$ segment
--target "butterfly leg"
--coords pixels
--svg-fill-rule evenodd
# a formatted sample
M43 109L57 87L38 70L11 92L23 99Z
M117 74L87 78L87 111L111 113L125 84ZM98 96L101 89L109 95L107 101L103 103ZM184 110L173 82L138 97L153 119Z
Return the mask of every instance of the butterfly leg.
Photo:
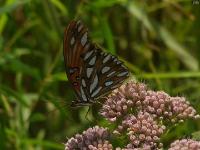
M85 118L88 122L92 122L88 117L89 112L91 109L91 107L89 105L88 108L87 112L85 116Z

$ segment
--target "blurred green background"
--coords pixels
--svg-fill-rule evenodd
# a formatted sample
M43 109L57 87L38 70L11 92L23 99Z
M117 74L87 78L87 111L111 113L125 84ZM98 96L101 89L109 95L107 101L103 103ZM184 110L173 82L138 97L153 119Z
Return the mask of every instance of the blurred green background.
M94 109L90 112L89 116L92 121L88 121L85 117L88 108L86 107L75 109L70 108L71 101L75 99L75 95L67 80L65 73L64 62L62 52L62 44L64 29L72 19L80 19L88 26L91 38L108 51L118 56L126 63L133 75L141 82L145 82L151 89L167 91L171 96L185 96L195 108L200 113L200 72L199 68L200 56L200 5L197 0L154 0L44 0L0 0L0 149L15 149L19 150L36 149L64 149L63 143L67 141L67 137L72 137L75 133L80 132L97 123L101 125L106 125L106 122L101 117L97 115L98 111ZM168 132L164 140L166 145L175 138L190 135L200 129L200 122L188 120L184 124L172 129L173 132Z

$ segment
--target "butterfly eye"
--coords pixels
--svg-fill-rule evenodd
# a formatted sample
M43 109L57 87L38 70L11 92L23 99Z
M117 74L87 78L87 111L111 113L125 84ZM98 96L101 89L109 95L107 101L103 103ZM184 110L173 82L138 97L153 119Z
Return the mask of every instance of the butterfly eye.
M65 32L64 39L64 51L63 51L66 69L66 71L68 78L71 83L74 90L79 100L74 101L72 104L74 106L81 106L93 103L100 97L108 93L121 85L123 81L127 78L129 73L127 69L120 60L116 57L108 53L103 52L102 49L90 41L88 37L88 29L83 25L81 21L72 21L67 28Z

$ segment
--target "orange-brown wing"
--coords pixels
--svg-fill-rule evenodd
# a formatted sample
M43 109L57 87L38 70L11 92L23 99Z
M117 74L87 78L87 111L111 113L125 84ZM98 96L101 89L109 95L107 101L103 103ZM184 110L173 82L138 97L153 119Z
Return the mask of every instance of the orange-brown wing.
M66 72L68 79L71 83L78 97L81 98L80 87L80 76L82 69L82 64L83 62L81 58L81 55L90 49L91 46L89 40L88 35L88 31L86 27L79 21L71 21L67 28L66 29L64 34L63 49L64 58L66 70Z

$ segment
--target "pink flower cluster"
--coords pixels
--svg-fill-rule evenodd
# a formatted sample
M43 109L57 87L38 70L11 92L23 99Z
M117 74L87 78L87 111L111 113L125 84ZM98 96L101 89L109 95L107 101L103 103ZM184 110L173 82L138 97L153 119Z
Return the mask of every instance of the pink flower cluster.
M147 112L153 116L154 118L167 120L172 122L181 121L188 118L199 118L199 115L197 115L196 110L192 107L190 105L188 101L186 101L184 97L172 97L170 96L166 93L162 91L157 91L157 92L150 90L147 89L146 85L145 85L141 83L136 83L132 81L111 92L113 93L108 96L108 97L103 106L100 113L103 116L108 120L112 122L114 122L118 119L120 119L124 117L127 113L136 113L140 111Z
M169 149L167 150L200 150L200 141L196 141L191 139L184 139L180 140L177 140L175 141L171 144Z
M112 150L112 146L109 142L108 140L110 135L107 129L106 128L98 127L100 126L96 126L92 128L90 128L88 129L81 134L76 134L75 137L70 138L65 145L65 150L73 150L77 149L86 150L102 150L106 149L108 150Z
M112 122L116 121L116 120L129 112L131 112L135 110L139 110L140 109L142 104L141 102L143 102L146 96L147 92L147 88L145 84L141 84L130 82L126 84L115 90L110 94L102 107L100 114Z
M140 83L136 83L132 81L123 85L119 88L114 91L109 95L102 108L100 114L106 118L109 122L117 124L117 128L112 132L119 135L128 135L130 143L125 147L128 149L142 148L143 149L157 149L162 148L162 143L160 143L160 139L161 135L165 132L166 127L169 123L173 124L178 122L182 122L184 119L191 118L195 119L200 117L199 116L194 108L190 106L189 102L183 97L171 97L166 93L162 91L155 91L149 90L145 84Z
M158 125L156 121L154 121L154 120L150 114L146 112L139 112L137 116L136 117L133 115L127 116L127 118L123 121L122 126L127 127L128 135L130 140L130 144L127 145L127 148L133 148L138 147L143 148L148 147L152 149L153 148L162 147L162 145L163 144L159 143L160 137L164 132L165 128L165 126Z

